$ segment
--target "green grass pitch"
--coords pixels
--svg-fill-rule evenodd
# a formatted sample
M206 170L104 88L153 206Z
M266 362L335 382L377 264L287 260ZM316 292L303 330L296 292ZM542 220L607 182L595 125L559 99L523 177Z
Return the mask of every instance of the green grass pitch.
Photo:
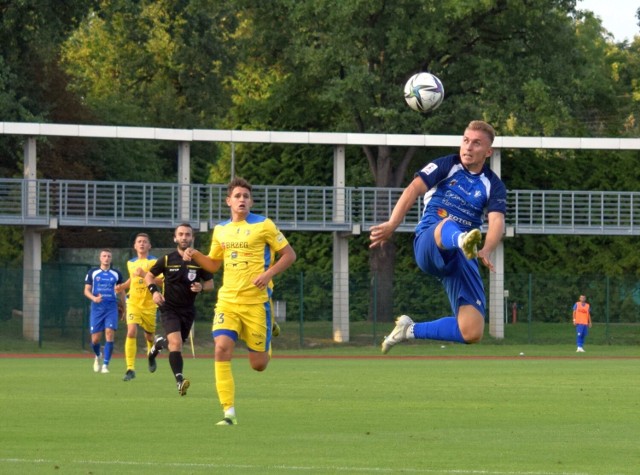
M116 355L110 375L92 373L92 357L0 358L2 385L0 392L0 473L41 474L248 474L408 474L557 475L636 474L640 465L640 382L637 358L517 357L513 358L451 357L424 359L393 354L380 359L367 350L353 358L315 352L312 358L278 355L265 373L252 372L244 355L233 360L239 426L215 427L221 415L214 389L212 358L185 358L185 373L193 382L186 397L178 396L166 357L159 358L158 372L149 374L143 358L138 358L137 379L125 384L123 355ZM465 355L464 346L456 352Z

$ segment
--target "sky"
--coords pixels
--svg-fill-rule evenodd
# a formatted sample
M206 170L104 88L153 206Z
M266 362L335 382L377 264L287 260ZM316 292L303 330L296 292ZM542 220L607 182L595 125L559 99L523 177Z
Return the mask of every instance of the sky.
M640 6L640 0L577 0L577 8L581 10L590 10L601 19L604 28L614 35L615 41L620 42L625 40L632 41L635 35L640 35L640 28L637 24L636 11Z

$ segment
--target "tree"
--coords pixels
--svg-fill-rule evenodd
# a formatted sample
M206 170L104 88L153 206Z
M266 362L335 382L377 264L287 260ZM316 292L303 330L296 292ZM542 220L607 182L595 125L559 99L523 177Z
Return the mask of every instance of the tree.
M229 40L235 28L235 17L230 2L207 0L194 0L183 2L171 0L131 2L127 0L101 1L99 7L91 11L64 45L63 62L66 72L73 78L70 88L83 97L86 105L106 124L182 128L216 128L229 101L224 81L233 67L234 49ZM102 154L114 168L119 169L120 179L125 172L125 178L159 181L175 175L176 151L174 144L142 143L108 143ZM216 155L215 147L199 144L199 148L207 160ZM206 167L194 168L195 182L205 181L207 174Z
M95 2L91 0L80 2L49 0L0 1L0 116L4 122L52 122L75 123L87 116L86 110L76 107L78 103L73 96L66 91L66 78L58 66L59 45ZM47 139L38 141L39 176L49 178L60 178L62 169L67 177L86 177L82 159L87 145L75 143L73 147L67 146L71 141ZM2 135L0 139L0 174L4 177L23 177L23 137ZM0 232L0 242L5 250L5 261L18 261L22 254L22 228L1 227ZM45 248L44 259L52 254L50 233L44 236Z
M77 25L77 21L94 2L61 2L54 0L24 0L0 2L0 115L3 121L38 122L59 119L67 109L61 106L71 100L65 93L65 78L60 75L57 65L59 46L69 32ZM3 176L21 176L22 151L21 139L13 137L0 137L0 170ZM42 156L49 158L44 147Z
M245 0L240 15L242 19L237 41L242 59L233 81L234 105L228 117L229 126L287 130L318 130L387 133L459 134L471 118L486 119L505 135L578 134L584 130L583 117L605 106L614 93L610 80L593 79L592 72L603 65L602 48L591 48L575 34L578 16L573 0L516 1L498 0L483 2L451 0L437 1L400 0L394 2L376 1L335 2L330 0L307 2ZM361 149L368 164L370 182L379 187L401 187L408 179L407 172L416 168L437 152L379 146ZM434 73L444 82L446 94L444 105L429 115L419 115L407 108L402 99L402 85L410 75L423 69ZM394 242L370 252L370 270L378 275L379 314L382 319L392 318L393 267L397 256ZM282 155L279 169L286 169L290 162Z
M640 71L638 67L638 36L632 44L614 44L603 28L600 21L589 11L575 13L576 37L567 69L577 74L570 78L556 73L549 76L550 92L554 87L559 93L558 97L550 95L543 90L529 89L528 104L544 104L530 111L537 117L528 124L542 123L552 125L550 112L559 107L565 108L570 113L554 126L543 129L543 134L565 136L638 137L639 96L634 97ZM636 166L639 156L638 152L625 151L521 150L503 152L503 176L511 189L616 190L639 191L640 172ZM507 272L521 272L548 273L553 267L574 274L605 272L609 276L637 273L637 238L597 236L536 236L524 235L505 241ZM527 126L515 116L507 130L510 135L538 135L538 131Z
M309 3L286 0L166 0L65 2L25 0L0 3L0 109L5 120L111 124L161 127L397 133L459 134L471 118L488 119L502 135L637 136L640 66L638 37L631 45L611 43L594 15L576 10L576 0L394 0L317 0ZM47 178L120 179L143 181L174 181L176 144L128 141L57 139L39 141L40 173ZM637 154L626 152L596 155L566 151L504 151L502 174L510 188L635 189L638 183ZM331 152L327 147L235 144L235 169L256 184L332 185ZM402 187L417 168L443 151L380 146L346 149L348 186ZM411 266L410 237L402 235L380 251L368 252L366 236L353 240L352 259L354 272L370 269L379 274L383 307L378 308L381 318L392 318L393 265ZM420 115L408 109L401 96L405 79L421 69L431 71L443 80L446 92L444 104L432 114ZM194 182L229 179L231 151L229 145L193 144ZM298 234L294 245L315 257L298 263L325 270L330 267L329 236ZM4 176L20 176L21 147L15 138L1 137L0 169ZM513 261L533 268L543 264L530 258L534 242L525 236L507 244L508 264ZM569 248L587 252L596 242L567 242L559 238L543 243L545 256L560 255ZM630 270L633 262L626 260L615 271Z

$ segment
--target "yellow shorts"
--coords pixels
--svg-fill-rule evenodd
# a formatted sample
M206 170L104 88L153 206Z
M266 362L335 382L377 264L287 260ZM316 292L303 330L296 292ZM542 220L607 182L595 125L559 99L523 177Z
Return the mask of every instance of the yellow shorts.
M126 321L127 324L137 324L147 333L154 334L156 329L156 320L157 308L149 309L141 309L132 305L127 304Z
M214 311L212 334L214 338L219 335L226 335L235 340L239 338L244 341L250 350L261 352L271 352L272 327L273 315L271 301L257 304L234 304L218 301Z

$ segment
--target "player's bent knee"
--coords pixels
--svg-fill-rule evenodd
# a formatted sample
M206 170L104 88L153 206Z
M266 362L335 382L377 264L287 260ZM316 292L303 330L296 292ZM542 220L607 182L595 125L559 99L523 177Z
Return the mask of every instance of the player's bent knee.
M458 324L462 338L466 344L471 344L480 342L482 340L484 331L484 316L474 307L470 305L460 306L460 312L458 316Z
M463 336L464 339L466 344L470 344L479 343L482 339L483 335L481 334L477 335L474 335L469 337Z
M253 370L260 372L264 371L267 367L270 359L267 353L250 353L250 365Z
M484 325L469 325L460 328L462 337L466 344L472 344L477 343L481 341L483 337Z
M256 371L260 372L265 371L267 367L269 362L269 358L251 358L250 361L251 368Z
M216 361L230 361L232 354L234 348L220 345L215 345L214 356Z

